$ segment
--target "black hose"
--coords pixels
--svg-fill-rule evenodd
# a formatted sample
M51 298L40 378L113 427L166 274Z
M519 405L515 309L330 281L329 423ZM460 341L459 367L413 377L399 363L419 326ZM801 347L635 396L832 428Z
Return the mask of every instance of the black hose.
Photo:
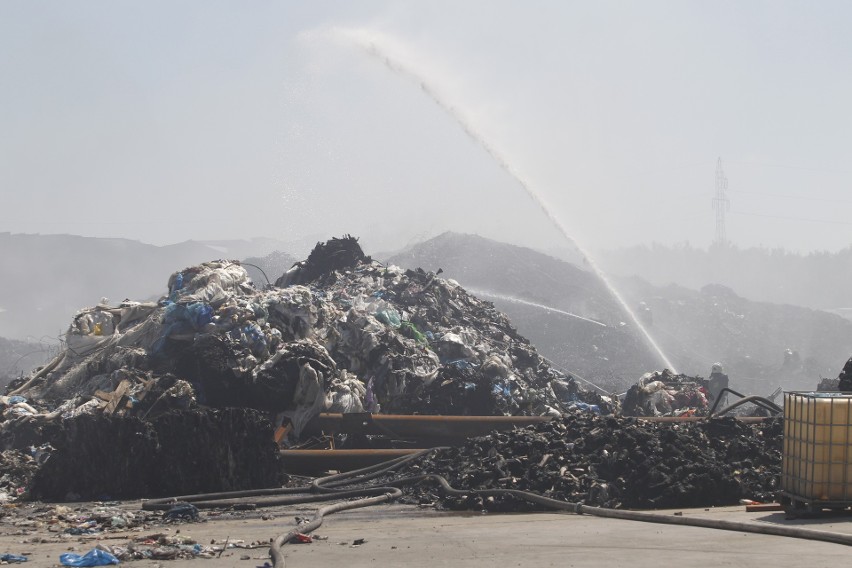
M772 403L763 397L756 395L752 395L743 398L724 408L718 411L715 415L711 414L710 417L723 415L732 410L740 406L751 402L766 409L773 414L780 414L784 410Z
M358 497L388 491L389 487L362 487L351 490L340 490L333 487L344 485L354 485L350 478L357 478L357 482L361 483L385 474L407 463L431 452L442 448L432 448L348 472L317 478L309 486L250 490L189 495L148 500L141 505L144 510L169 510L178 502L192 503L196 507L201 509L237 506L244 508L254 508L326 501L342 498ZM270 497L253 501L245 501L246 497ZM280 497L284 495L291 497Z
M814 541L821 541L843 545L852 546L852 535L777 525L703 518L678 516L665 514L601 508L584 505L580 505L578 513L601 517L695 527L759 534L796 538Z
M722 400L722 395L727 392L744 399L749 399L745 402L752 402L774 413L781 413L783 409L770 400L766 398L754 395L748 397L728 387L723 387L717 396L707 416L712 416L716 414L716 409ZM727 407L718 412L719 415L724 414L743 403L743 401L739 401Z
M276 538L270 545L270 553L273 563L273 568L285 568L285 562L282 547L298 534L308 534L321 526L324 516L340 511L370 506L390 501L401 496L402 492L398 489L392 489L382 496L373 497L354 501L345 501L326 506L318 509L312 520L306 524L300 526Z
M237 263L240 265L250 266L260 271L266 280L267 284L267 287L271 286L271 282L270 280L262 268L254 264L242 261L241 261Z

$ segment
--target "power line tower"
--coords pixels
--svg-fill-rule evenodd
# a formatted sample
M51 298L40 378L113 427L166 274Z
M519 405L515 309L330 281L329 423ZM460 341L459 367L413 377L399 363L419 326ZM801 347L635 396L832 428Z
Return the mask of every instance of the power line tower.
M722 166L721 157L718 157L717 166L715 176L715 195L712 201L712 206L715 211L716 223L715 243L720 244L727 244L725 222L725 213L730 210L730 201L727 197L726 192L728 185L728 181L723 171Z

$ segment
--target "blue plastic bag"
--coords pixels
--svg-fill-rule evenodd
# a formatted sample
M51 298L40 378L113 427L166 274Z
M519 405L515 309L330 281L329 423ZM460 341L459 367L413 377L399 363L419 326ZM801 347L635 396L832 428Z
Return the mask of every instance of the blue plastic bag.
M214 312L212 307L205 303L199 302L189 304L186 309L187 309L188 318L192 323L196 330L200 330L205 326L212 321L213 314Z
M114 564L118 564L121 562L113 555L100 549L95 548L84 555L80 555L72 553L65 553L60 556L60 563L65 566L83 567L98 566L104 566Z
M10 563L27 562L28 558L25 556L8 553L6 553L0 556L0 561Z
M574 408L582 410L587 411L593 412L594 414L601 415L601 411L599 406L585 403L580 401L576 401L569 408Z

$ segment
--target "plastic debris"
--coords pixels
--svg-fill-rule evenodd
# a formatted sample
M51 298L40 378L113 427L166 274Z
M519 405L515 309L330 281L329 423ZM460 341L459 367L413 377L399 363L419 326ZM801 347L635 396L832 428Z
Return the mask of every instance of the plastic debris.
M312 536L307 534L297 533L291 538L290 543L297 544L308 544L313 542Z
M84 567L113 565L112 564L120 564L120 560L110 553L98 548L94 548L83 556L73 553L65 553L60 556L60 563L65 566Z

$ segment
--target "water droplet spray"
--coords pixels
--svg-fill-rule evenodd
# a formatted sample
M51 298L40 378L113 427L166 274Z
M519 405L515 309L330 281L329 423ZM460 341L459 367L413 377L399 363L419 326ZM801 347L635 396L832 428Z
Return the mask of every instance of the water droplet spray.
M377 58L392 72L417 83L425 94L454 120L472 140L476 142L505 172L515 180L568 242L573 245L585 259L592 270L643 336L647 344L652 348L666 368L676 373L676 369L646 328L590 254L569 233L559 218L554 215L544 199L512 166L502 154L478 133L457 107L450 105L427 80L399 58L393 56L390 45L381 34L374 33L367 30L334 28L331 34L352 43L363 49L371 56Z

